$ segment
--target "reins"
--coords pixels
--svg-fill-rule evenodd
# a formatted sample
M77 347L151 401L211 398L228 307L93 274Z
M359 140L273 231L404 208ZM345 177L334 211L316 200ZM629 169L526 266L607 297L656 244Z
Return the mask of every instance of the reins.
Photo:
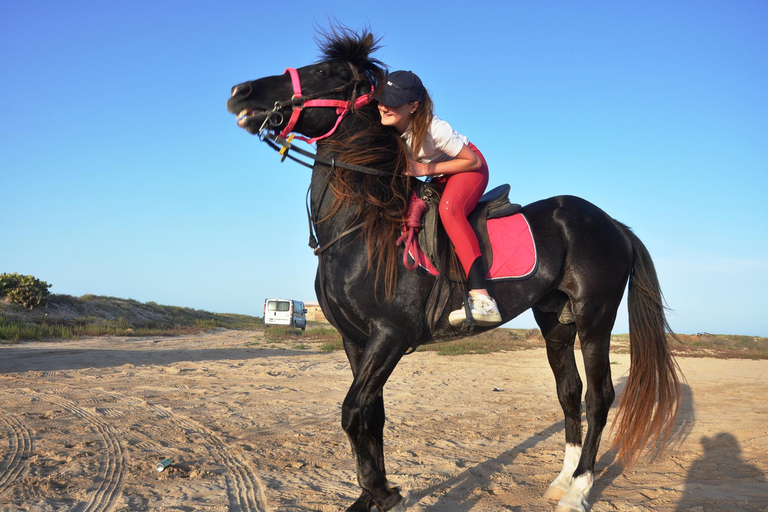
M338 167L375 176L393 176L396 174L368 167L367 167L336 161L335 158L325 156L302 149L293 145L292 140L297 137L291 135L286 139L282 135L271 132L265 126L270 117L268 116L258 135L260 141L265 142L282 156L281 162L288 158L308 168L312 169L315 166L289 154L289 151L293 151L303 156L331 167Z
M259 139L277 151L282 156L281 163L288 158L312 170L314 166L289 154L288 150L292 150L315 161L331 167L323 184L323 192L327 189L334 168L339 167L354 171L377 176L393 176L393 173L342 162L337 162L334 158L330 158L295 147L292 143L293 135L287 140L276 134L266 130L259 132ZM307 191L306 204L310 235L308 244L313 250L314 254L318 255L346 236L363 227L365 223L360 223L344 231L322 247L320 247L314 234L314 226L313 221L316 217L310 209L310 195L312 186L311 182Z

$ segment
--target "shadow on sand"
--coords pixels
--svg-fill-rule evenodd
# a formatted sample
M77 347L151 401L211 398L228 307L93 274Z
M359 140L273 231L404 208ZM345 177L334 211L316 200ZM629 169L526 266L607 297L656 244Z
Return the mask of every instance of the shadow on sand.
M688 471L684 493L675 512L696 512L716 510L763 511L768 509L768 477L754 465L743 460L741 447L736 437L732 433L722 432L712 437L702 437L703 455L692 464Z
M154 348L109 348L101 349L79 348L58 348L53 344L49 347L32 349L18 348L3 349L0 359L0 374L34 371L49 372L93 368L100 369L118 367L126 364L143 365L158 365L163 366L181 362L196 362L227 360L240 361L276 356L284 357L293 355L306 357L310 352L303 350L273 349L257 348L247 346L219 348L164 348L162 339L158 339Z

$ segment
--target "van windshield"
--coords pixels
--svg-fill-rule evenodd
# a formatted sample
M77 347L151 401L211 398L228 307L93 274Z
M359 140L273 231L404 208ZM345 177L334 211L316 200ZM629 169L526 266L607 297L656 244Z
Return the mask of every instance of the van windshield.
M267 304L267 309L270 311L289 311L290 307L290 302L286 301L269 301Z

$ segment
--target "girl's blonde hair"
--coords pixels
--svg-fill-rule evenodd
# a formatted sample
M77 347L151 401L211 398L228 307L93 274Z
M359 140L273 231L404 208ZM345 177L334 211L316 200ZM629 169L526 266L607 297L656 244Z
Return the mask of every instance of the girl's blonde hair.
M419 103L418 110L413 114L412 123L412 140L411 149L413 158L417 159L429 129L433 116L433 103L426 89L423 96Z

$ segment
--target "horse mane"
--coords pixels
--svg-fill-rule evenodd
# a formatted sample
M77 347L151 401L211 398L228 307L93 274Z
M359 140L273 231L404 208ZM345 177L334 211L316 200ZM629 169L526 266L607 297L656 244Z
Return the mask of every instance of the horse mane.
M329 185L334 193L334 199L330 207L324 212L320 222L327 222L338 212L352 206L357 212L355 221L364 224L360 234L366 242L368 271L374 273L376 289L383 283L386 300L391 300L394 296L398 265L398 253L396 242L406 215L412 187L411 179L404 172L408 166L408 150L397 132L392 128L381 124L377 106L370 104L355 110L339 127L334 135L321 143L324 150L334 153L338 161L384 171L387 176L376 176L337 167L333 169ZM344 27L337 26L322 34L326 38L318 43L327 60L343 60L351 63L368 78L373 87L383 82L386 73L384 64L369 55L379 48L378 41L367 29L360 34Z
M346 61L352 64L367 77L374 87L382 83L386 75L386 65L378 59L372 58L371 54L380 48L380 39L373 36L369 29L364 29L359 33L340 24L331 24L330 29L318 29L318 36L316 42L321 51L321 61L336 60Z

